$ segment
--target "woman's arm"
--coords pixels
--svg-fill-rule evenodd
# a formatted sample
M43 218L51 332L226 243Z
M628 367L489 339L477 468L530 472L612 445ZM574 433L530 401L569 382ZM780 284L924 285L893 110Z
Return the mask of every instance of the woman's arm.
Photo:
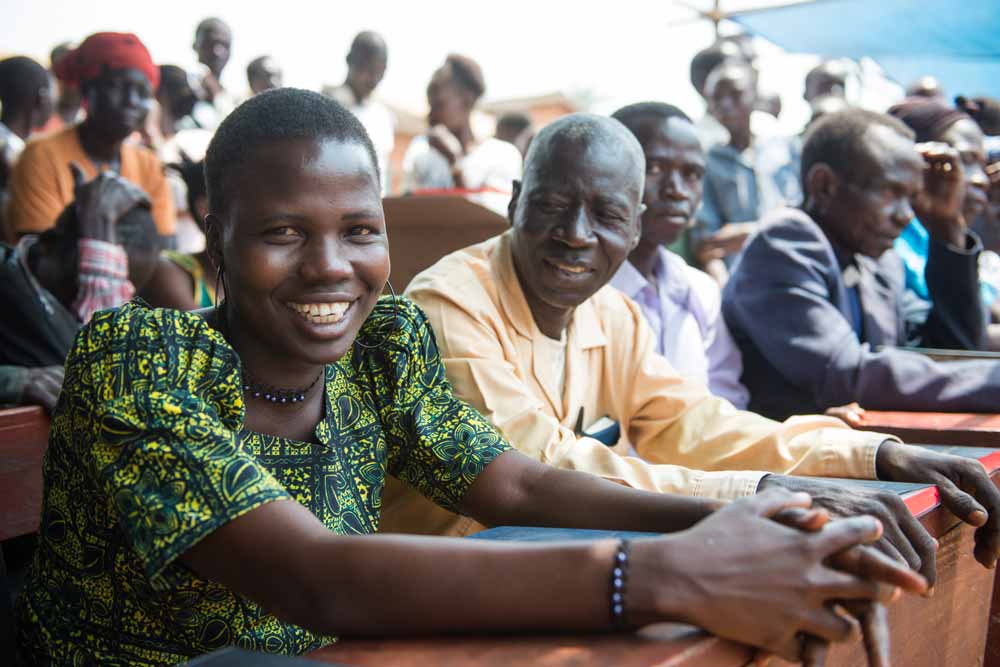
M599 631L611 628L611 572L618 543L610 541L538 545L399 536L342 537L329 532L308 510L290 500L268 503L224 525L182 555L182 560L201 576L212 579L253 600L282 619L327 635L398 635L520 631ZM852 626L827 608L829 600L878 599L881 595L875 577L919 591L922 581L897 564L861 579L824 566L827 557L879 536L879 523L865 516L832 523L816 534L785 527L768 518L788 508L809 505L809 496L771 490L729 505L689 531L633 543L626 574L625 619L630 626L669 620L699 624L718 635L770 650L790 660L798 659L800 631L830 642L851 637Z

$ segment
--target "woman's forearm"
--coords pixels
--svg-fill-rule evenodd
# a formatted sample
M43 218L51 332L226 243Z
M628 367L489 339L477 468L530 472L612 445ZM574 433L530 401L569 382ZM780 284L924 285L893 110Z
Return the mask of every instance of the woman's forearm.
M194 571L254 601L279 618L325 635L401 635L520 631L599 631L611 628L610 579L617 541L547 543L542 545L394 535L340 536L329 531L307 510L293 501L276 501L256 509L218 529L181 556L184 563Z

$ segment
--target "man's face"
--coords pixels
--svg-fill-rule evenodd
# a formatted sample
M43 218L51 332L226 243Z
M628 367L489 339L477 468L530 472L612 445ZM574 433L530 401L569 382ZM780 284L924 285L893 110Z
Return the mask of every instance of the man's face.
M257 66L249 83L251 89L254 94L258 94L264 91L282 87L283 83L283 71L273 58L268 57L262 60Z
M838 245L846 251L877 258L892 247L895 240L915 216L910 201L922 189L924 161L916 150L913 142L885 126L876 125L867 130L865 137L870 153L871 164L857 170L857 174L839 175L836 191L824 216L824 225Z
M822 65L814 70L806 77L804 97L810 103L815 99L826 96L844 97L848 73L845 67L836 61Z
M975 122L967 118L962 118L950 126L941 135L939 139L953 148L959 153L963 166L966 187L963 209L963 214L967 222L971 223L984 213L989 197L989 180L985 171L986 159L983 133Z
M556 310L575 308L608 283L638 241L641 207L641 162L626 148L614 142L561 137L553 139L548 146L533 154L526 168L523 183L516 183L509 213L513 227L512 254L522 288L529 303Z
M198 56L199 62L207 67L218 78L228 62L231 54L232 35L228 27L220 23L213 23L204 28L196 34L194 48Z
M387 60L385 54L367 53L358 55L352 55L348 57L348 67L347 84L351 89L358 101L362 102L371 95L383 79L387 65Z
M701 200L705 167L704 153L692 123L677 117L665 120L651 116L640 120L630 128L642 146L647 164L643 200L646 209L642 216L642 243L656 246L674 243L694 219L694 214Z
M726 68L718 78L710 78L707 88L709 112L731 133L742 131L749 127L750 117L756 103L756 83L750 68L740 67L738 68Z
M141 127L152 106L153 93L150 81L141 71L133 68L124 68L105 71L100 77L87 83L85 87L85 95L88 106L88 121L98 128L103 136L116 140L123 140Z

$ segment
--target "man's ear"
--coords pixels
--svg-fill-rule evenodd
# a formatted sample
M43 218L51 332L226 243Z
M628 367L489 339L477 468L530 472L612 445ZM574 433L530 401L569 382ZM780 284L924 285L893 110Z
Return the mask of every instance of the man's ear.
M517 204L521 190L521 181L515 179L512 183L512 192L511 199L508 205L508 222L513 227Z
M827 163L817 163L811 167L805 178L805 193L806 197L805 208L811 211L815 211L822 215L826 213L838 195L842 180Z
M636 230L632 240L632 246L633 251L637 247L641 240L642 228L642 217L648 208L644 203L640 203L636 215Z
M222 234L223 234L221 222L215 214L209 214L205 216L204 223L206 242L206 250L211 261L217 268L222 269L224 266L222 250Z

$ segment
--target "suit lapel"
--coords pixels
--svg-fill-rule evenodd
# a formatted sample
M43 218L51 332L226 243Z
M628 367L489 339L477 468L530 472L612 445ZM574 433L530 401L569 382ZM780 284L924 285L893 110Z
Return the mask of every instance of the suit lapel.
M863 324L863 340L873 347L881 345L895 345L897 341L897 320L891 287L879 279L877 271L877 264L869 258L857 255L856 260L860 275L858 290L861 303Z

